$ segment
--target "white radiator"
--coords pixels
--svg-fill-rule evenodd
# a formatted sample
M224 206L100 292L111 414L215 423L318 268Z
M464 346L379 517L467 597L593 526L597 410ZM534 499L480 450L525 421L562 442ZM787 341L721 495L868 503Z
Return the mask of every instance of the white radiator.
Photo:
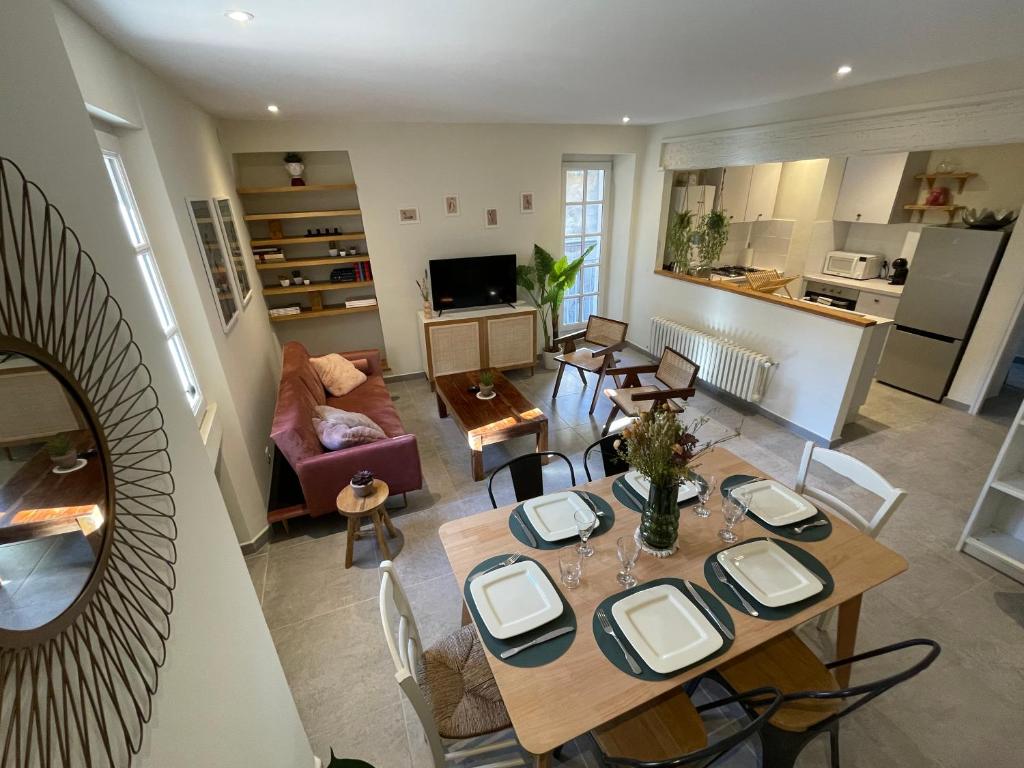
M767 356L736 344L722 337L694 329L661 317L652 317L649 352L657 358L667 345L699 365L698 379L744 400L756 403L763 398L771 369L776 363Z

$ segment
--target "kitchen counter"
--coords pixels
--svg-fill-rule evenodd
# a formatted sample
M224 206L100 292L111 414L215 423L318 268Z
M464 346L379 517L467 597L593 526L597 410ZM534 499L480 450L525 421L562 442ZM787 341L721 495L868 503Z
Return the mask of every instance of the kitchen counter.
M832 285L846 287L868 292L899 297L903 291L904 285L890 285L886 279L876 278L865 280L859 280L818 273L805 273L803 276L805 280L811 280Z

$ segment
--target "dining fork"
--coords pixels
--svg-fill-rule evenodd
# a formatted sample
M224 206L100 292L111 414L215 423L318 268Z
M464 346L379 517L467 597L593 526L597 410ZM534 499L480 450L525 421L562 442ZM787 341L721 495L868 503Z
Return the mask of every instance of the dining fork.
M824 519L821 519L816 521L809 523L797 526L792 529L794 534L800 534L805 530L809 528L817 527L821 526L828 525L828 521Z
M625 659L633 674L638 675L642 674L642 669L626 648L615 632L603 608L599 608L596 614L603 631L614 639L622 652Z
M712 564L712 569L717 579L723 584L729 587L737 597L743 607L750 615L755 617L760 616L758 612L744 597L737 588L727 577L721 565L716 560Z
M471 582L477 578L498 569L512 565L522 558L522 553L514 553L502 561L484 570L472 575L469 580Z

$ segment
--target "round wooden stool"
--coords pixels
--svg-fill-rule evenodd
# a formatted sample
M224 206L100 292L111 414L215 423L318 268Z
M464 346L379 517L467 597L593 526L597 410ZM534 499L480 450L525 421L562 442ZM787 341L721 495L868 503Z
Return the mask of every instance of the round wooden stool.
M396 537L396 531L384 505L390 494L387 483L379 479L374 479L371 493L363 497L357 496L349 484L338 494L336 502L339 513L347 518L347 537L345 567L350 568L352 564L354 541L361 538L360 529L363 518L369 517L373 525L378 545L385 559L391 559L390 551L386 543L382 526L386 528L390 538Z

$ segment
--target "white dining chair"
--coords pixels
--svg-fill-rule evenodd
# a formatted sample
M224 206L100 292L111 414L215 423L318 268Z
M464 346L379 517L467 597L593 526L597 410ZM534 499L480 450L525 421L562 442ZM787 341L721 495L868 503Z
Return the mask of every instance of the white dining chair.
M875 470L852 456L830 449L819 447L809 440L805 446L794 484L795 491L840 516L862 532L876 539L882 528L906 497L906 491L894 486ZM871 515L864 515L849 504L828 491L807 485L807 480L812 460L851 481L859 487L883 499L880 505ZM818 628L823 630L833 610L820 615L817 621Z
M396 681L416 713L431 751L434 768L444 768L452 763L501 752L516 754L477 768L512 768L526 765L514 737L489 742L480 738L511 728L511 722L484 654L481 642L473 625L465 625L424 651L409 602L399 582L391 560L380 563L381 582L379 602L382 623L388 648L396 669Z

